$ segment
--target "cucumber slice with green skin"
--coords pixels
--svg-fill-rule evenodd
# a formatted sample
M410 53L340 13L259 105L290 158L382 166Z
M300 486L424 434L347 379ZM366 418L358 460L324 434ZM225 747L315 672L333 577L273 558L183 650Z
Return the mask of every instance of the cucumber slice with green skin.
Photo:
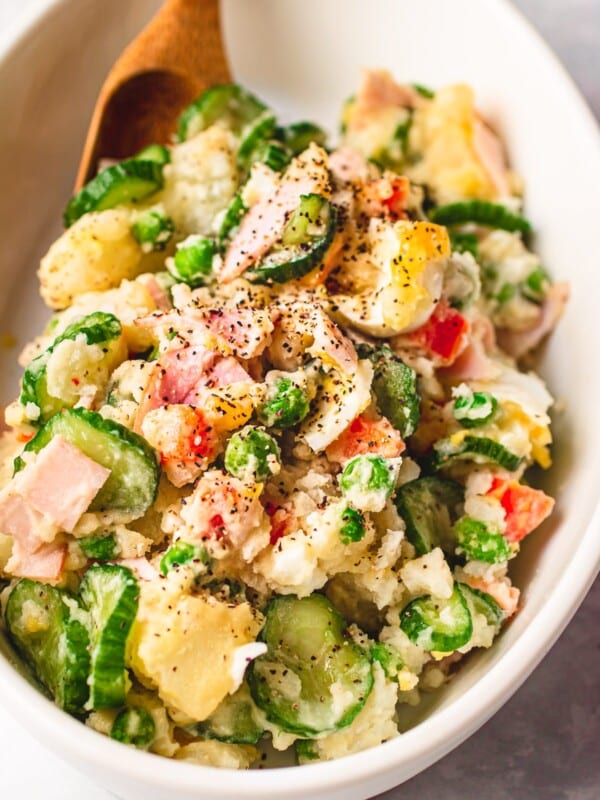
M6 605L5 616L6 624L12 641L32 668L37 678L50 693L59 707L71 713L81 713L89 695L87 680L90 668L89 639L86 629L78 620L72 618L72 613L66 599L71 603L77 602L61 590L48 585L27 579L21 579L11 591Z
M507 560L512 552L507 540L499 533L489 530L483 522L469 517L463 517L456 522L454 529L457 546L457 552L462 551L468 560L475 560L487 563L499 563Z
M499 443L489 438L472 435L467 435L457 446L449 439L439 440L434 446L434 469L441 469L449 465L456 460L470 460L480 463L490 462L495 463L508 471L516 471L524 459L512 453Z
M122 327L120 321L112 314L101 312L95 312L67 327L63 333L55 339L51 346L38 356L32 360L25 370L22 381L22 386L19 402L25 406L32 403L40 408L40 415L32 424L41 425L57 413L71 405L60 398L50 395L47 388L47 368L50 357L57 345L66 340L73 340L80 336L84 336L88 345L96 344L108 346L122 335Z
M244 128L250 124L254 119L268 109L259 99L236 84L228 84L214 87L206 91L183 111L178 122L177 139L181 142L186 141L217 122L229 128L235 134L239 136Z
M89 706L93 709L114 708L124 705L128 688L128 679L125 667L125 652L127 639L137 612L139 593L138 583L131 570L119 565L97 565L90 568L85 574L80 587L80 597L87 610L88 630L90 641L91 670L89 680L90 693Z
M150 161L163 165L171 162L171 154L169 148L163 145L157 144L151 144L139 151L134 157L135 160Z
M470 252L476 260L478 256L479 242L477 235L473 233L459 232L452 232L450 236L452 250L461 253Z
M147 709L139 706L130 706L119 713L115 719L110 733L110 737L115 740L125 744L132 745L140 749L148 749L154 740L156 732L156 727L153 718Z
M405 520L407 537L420 557L437 547L441 547L448 554L454 553L456 543L453 526L457 519L461 516L464 502L464 492L461 485L453 481L443 480L434 476L430 476L411 481L399 487L395 497L395 503L400 516Z
M160 472L154 451L144 439L118 423L104 418L98 413L78 407L56 415L45 424L25 447L25 452L38 452L49 443L53 436L60 435L83 452L83 453L112 472L90 506L90 511L101 511L110 510L126 512L132 519L142 516L155 500ZM14 461L16 473L26 464L20 456Z
M119 552L119 547L113 534L100 534L86 537L79 539L78 543L84 555L91 560L102 561L109 561L117 557Z
M342 543L346 545L356 542L361 541L364 537L366 530L364 514L349 506L342 513L342 525L339 531L339 536Z
M294 744L295 749L298 761L300 765L314 761L319 760L319 755L316 749L315 742L309 739L298 739Z
M218 232L218 243L221 250L226 244L235 234L240 224L243 217L248 210L243 202L241 194L237 194L231 202L226 212Z
M192 288L196 288L205 285L211 278L213 267L213 259L216 254L217 249L213 240L197 235L192 235L178 245L173 261L167 260L167 269L176 281L185 283Z
M433 99L436 93L431 89L427 87L417 83L413 83L412 88L420 95L426 99Z
M437 207L429 212L429 218L434 223L448 226L468 224L474 224L487 227L525 234L531 232L531 224L524 218L511 212L503 205L481 200L470 200Z
M275 141L266 141L260 143L251 155L249 160L250 164L259 163L263 163L275 172L282 172L288 165L293 157L291 153L282 143Z
M210 563L210 559L205 548L185 541L177 541L165 552L160 561L160 571L165 576L173 569L177 569L181 566L188 564L195 564L201 567L206 566Z
M307 738L323 732L338 730L350 724L362 708L373 686L372 668L369 657L351 640L344 635L346 622L324 596L315 594L302 599L292 596L277 597L266 609L266 622L259 638L268 644L268 652L253 661L248 669L248 681L253 699L269 720L288 732ZM334 683L339 690L335 700L330 691Z
M164 184L162 172L163 164L150 160L129 159L105 169L100 172L75 195L70 200L64 213L64 225L68 228L87 212L106 210L127 203L134 203L146 198L160 190Z
M500 629L505 619L505 614L493 597L487 593L477 589L472 588L464 583L459 583L460 590L469 606L471 613L478 613L483 615L488 623L496 628L497 632Z
M250 280L261 284L281 283L302 278L311 271L322 261L334 238L336 227L336 212L334 206L322 196L315 194L301 195L299 206L292 215L283 232L281 245L275 245L258 266L246 273Z
M305 121L301 121L278 129L276 133L277 138L281 140L293 156L297 156L309 147L313 142L322 147L325 147L327 140L327 135L325 131L317 125L311 122Z
M446 600L427 595L411 601L400 613L400 626L412 642L427 651L451 652L467 644L473 633L472 620L467 603L458 584L455 584L451 597Z
M132 226L131 230L134 237L145 252L160 251L164 250L171 239L175 230L175 224L171 217L154 210L149 210L140 215L138 219Z
M469 428L480 427L490 422L495 415L498 407L497 401L489 392L473 392L469 390L468 393L459 395L455 400L453 407L453 413L456 420L464 427Z
M418 427L420 416L420 397L417 391L416 372L405 364L386 344L376 347L361 343L357 348L357 353L361 359L368 359L373 364L374 372L372 387L375 394L379 410L401 434L403 438L410 436Z
M371 646L370 651L372 661L380 664L387 678L391 680L395 679L404 666L400 653L397 648L393 645L381 642L377 642Z
M265 110L250 122L241 132L240 141L238 152L238 165L243 169L247 169L252 161L252 157L257 148L262 144L269 140L275 130L276 122L275 116L270 110Z
M239 690L232 695L228 695L208 719L194 727L194 732L203 737L233 744L255 744L263 737L264 729L258 718L257 710L246 684L242 684Z

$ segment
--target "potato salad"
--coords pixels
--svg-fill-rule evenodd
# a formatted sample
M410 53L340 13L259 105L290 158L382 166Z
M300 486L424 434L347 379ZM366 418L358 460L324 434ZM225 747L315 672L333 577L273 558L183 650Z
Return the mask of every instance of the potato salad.
M550 393L531 368L533 352L554 327L567 300L568 287L553 281L531 246L531 225L523 214L522 181L508 166L502 142L481 115L466 84L437 89L398 84L386 71L370 71L343 107L337 147L313 122L283 124L266 104L238 84L212 87L183 111L171 144L151 144L126 161L109 161L66 206L63 233L40 262L41 295L54 312L43 333L23 350L20 394L6 409L0 499L0 569L3 625L45 694L89 727L129 746L204 765L243 769L260 763L266 747L290 751L299 764L340 757L398 737L402 708L446 683L468 652L488 647L519 608L519 591L508 576L522 540L550 515L555 501L526 480L529 466L550 467Z

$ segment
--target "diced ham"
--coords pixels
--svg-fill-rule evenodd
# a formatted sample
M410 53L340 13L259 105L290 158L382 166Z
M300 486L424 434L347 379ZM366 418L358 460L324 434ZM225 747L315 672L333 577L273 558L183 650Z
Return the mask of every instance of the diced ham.
M326 450L326 454L329 460L343 464L356 455L370 453L380 455L386 458L396 458L404 451L405 445L399 433L385 417L371 418L360 414Z
M61 530L72 532L79 519L89 506L110 475L110 471L93 460L58 434L50 442L24 470L16 476L14 483L18 492L30 506L50 520Z
M329 167L335 178L340 181L350 183L367 181L369 173L369 166L364 156L353 147L348 145L344 145L329 155Z
M200 540L221 540L235 547L240 547L252 532L265 521L265 511L260 501L260 486L247 486L241 480L217 470L212 470L203 475L192 495L188 497L180 515L189 528L191 535Z
M539 315L534 325L526 331L512 331L508 329L498 329L498 339L501 349L516 359L519 359L538 346L547 335L551 333L564 312L570 293L569 283L565 282L560 282L552 285L540 307Z
M238 232L226 252L222 268L219 274L220 281L226 283L241 275L247 268L258 262L281 237L286 224L289 218L299 205L301 195L313 193L321 194L328 189L327 157L325 151L313 144L307 150L294 160L273 192L252 206L243 219Z
M415 106L419 100L419 95L412 87L396 83L390 73L385 70L368 70L363 73L362 80L357 93L352 116L352 124L359 125L367 121L369 116L373 113L389 107L401 107L410 108Z
M476 117L474 122L473 135L473 144L481 163L495 187L499 197L506 197L510 195L510 188L504 151L501 141L498 137L481 118Z
M345 336L340 329L329 317L319 305L311 310L309 331L313 337L313 344L308 348L308 352L328 362L332 363L347 374L353 374L357 371L358 361L356 351L350 339Z
M7 573L15 577L21 577L51 583L58 582L62 574L67 552L66 545L54 542L41 545L38 549L32 552L18 540L14 538L11 556L5 568Z
M261 355L269 343L274 326L269 313L260 309L242 307L234 310L222 309L214 309L206 310L201 316L201 323L212 333L224 341L238 357L246 359Z
M213 365L207 372L206 377L207 386L217 388L226 387L236 383L251 382L252 378L236 358L229 356L230 357L218 358Z
M158 309L162 311L168 311L172 308L172 304L168 294L160 285L153 274L149 273L141 275L137 279L138 282L143 284L148 291Z

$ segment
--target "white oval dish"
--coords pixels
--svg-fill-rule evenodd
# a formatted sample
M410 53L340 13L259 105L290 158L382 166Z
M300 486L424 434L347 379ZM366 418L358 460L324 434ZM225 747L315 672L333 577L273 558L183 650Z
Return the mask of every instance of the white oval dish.
M556 418L556 464L545 484L558 500L555 517L527 542L512 574L523 591L523 609L491 650L470 659L450 685L428 703L430 715L395 741L342 760L299 768L236 773L169 761L125 748L86 728L56 708L20 675L6 641L0 638L0 701L47 746L126 800L157 800L202 797L206 800L364 798L383 791L421 771L469 736L510 697L554 642L582 600L600 565L600 509L597 502L600 473L600 426L593 424L600 391L600 372L595 367L600 332L596 310L600 293L600 273L597 268L597 187L600 183L600 141L595 123L567 76L540 40L504 0L424 0L412 4L394 1L320 0L225 0L225 28L235 76L279 109L327 122L333 130L341 100L354 89L360 66L386 66L400 79L438 85L462 79L475 87L481 109L504 135L514 165L527 181L527 212L540 234L538 249L554 277L572 280L573 296L566 315L547 351L541 372L567 410ZM23 343L39 330L47 313L37 298L35 264L57 230L98 86L115 56L160 3L156 0L102 0L72 0L38 0L21 28L0 32L0 106L5 124L0 127L0 169L5 191L1 193L3 304L0 333L11 332ZM2 402L14 396L19 375L14 350L0 353Z

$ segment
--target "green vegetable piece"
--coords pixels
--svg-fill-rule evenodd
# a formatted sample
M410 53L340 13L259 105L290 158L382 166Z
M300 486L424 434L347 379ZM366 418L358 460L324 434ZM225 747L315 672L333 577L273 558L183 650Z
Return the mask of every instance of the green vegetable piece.
M366 530L364 514L351 507L347 507L342 514L342 518L343 524L339 532L340 539L343 544L347 545L351 543L361 541L364 537Z
M166 576L172 569L176 569L191 562L203 566L208 564L209 558L206 549L198 545L180 540L171 545L161 558L160 565L160 570L162 574Z
M369 504L364 502L365 496L382 493L386 499L390 497L394 489L395 483L395 470L390 467L390 463L383 457L370 454L361 454L352 458L346 464L339 480L342 493L349 498L358 509Z
M135 223L132 226L132 234L145 251L149 252L154 251L160 251L164 250L171 239L175 229L175 225L171 217L156 211L150 210L142 213Z
M248 210L243 202L241 194L238 193L231 202L226 212L219 229L218 238L219 247L223 248L228 241L235 235L243 217Z
M213 264L213 259L217 252L214 241L204 237L193 235L178 245L173 261L167 261L167 268L171 275L179 282L183 282L193 288L205 285L212 274Z
M264 729L259 720L259 714L248 688L245 683L232 695L228 695L207 720L195 726L195 733L206 738L234 744L255 744L263 737Z
M437 547L441 547L447 554L453 554L455 547L455 540L453 525L463 512L464 492L460 484L453 481L446 481L434 476L430 476L411 481L400 486L396 493L395 502L398 512L405 521L407 537L420 557Z
M338 730L350 724L362 708L373 686L373 678L370 660L363 650L345 635L345 620L323 595L314 594L302 599L291 596L278 597L269 604L266 611L266 622L259 638L268 644L268 652L253 661L248 669L248 681L254 701L272 723L276 723L284 730L306 738L328 731ZM330 692L334 682L341 689L334 698Z
M283 232L281 244L275 245L263 259L258 266L246 273L250 279L258 283L284 283L290 280L297 280L310 272L322 261L332 242L336 227L336 209L322 196L315 194L301 195L299 206L291 216Z
M471 614L482 614L486 619L487 623L494 627L499 631L506 616L504 612L495 600L487 593L477 589L472 588L465 583L458 583L460 589L469 607Z
M149 711L143 707L137 706L129 706L121 711L117 716L114 722L110 733L110 737L115 740L128 745L132 745L140 749L148 749L154 741L156 730L154 721Z
M266 110L253 119L242 132L238 152L238 164L242 169L246 169L252 161L252 157L258 147L268 141L274 132L276 123L275 115L271 111Z
M248 481L261 482L278 473L281 465L281 455L279 447L275 439L264 430L251 426L246 426L229 439L225 452L224 462L226 470L232 475L242 480Z
M294 745L295 747L297 758L300 765L314 761L319 759L316 742L309 739L297 739Z
M417 83L413 83L412 87L418 94L427 99L433 99L435 96L435 91L427 87Z
M282 144L276 141L265 141L260 143L251 155L249 160L250 164L259 163L263 163L271 169L277 172L281 172L287 167L291 160L292 155L288 149Z
M451 652L467 644L471 637L473 629L471 616L465 599L458 584L455 584L451 597L446 600L426 595L412 601L400 612L400 626L412 642L427 651Z
M469 391L456 397L453 407L453 413L455 418L463 427L470 428L482 426L490 422L496 413L498 405L497 401L489 392L473 392Z
M118 556L119 548L113 534L99 534L82 538L78 540L79 545L82 551L87 558L98 561L109 561Z
M141 517L154 501L158 487L159 471L154 451L143 438L116 422L104 418L98 413L81 408L75 408L54 416L43 426L25 448L25 452L39 452L56 435L60 435L77 447L87 456L112 472L90 506L90 511L117 510L127 512L132 518ZM15 459L15 472L19 471L26 465L20 456Z
M65 408L69 407L71 403L61 398L50 395L47 386L47 367L51 354L60 343L67 340L74 340L80 336L84 337L87 345L97 344L106 346L107 357L110 357L110 344L120 338L122 331L121 322L112 314L101 312L95 312L69 325L44 352L32 360L25 370L22 381L22 386L19 402L25 406L31 403L39 407L40 413L34 424L40 425ZM77 373L72 376L77 381Z
M46 584L23 578L16 583L10 592L5 609L5 620L11 640L33 670L37 679L50 693L58 706L73 714L81 713L89 695L87 681L90 663L88 634L81 622L73 618L71 609L67 602L76 604L75 600L63 591Z
M396 647L390 644L381 642L377 642L371 646L370 651L372 661L380 664L387 678L391 680L395 679L404 666L400 653Z
M88 212L110 209L126 203L134 203L146 198L160 190L163 186L162 164L152 160L146 161L131 159L109 167L101 171L75 195L70 200L64 213L64 223L67 228Z
M461 253L470 252L476 260L478 256L479 242L477 235L473 233L454 231L450 235L452 250Z
M127 640L137 612L139 593L138 581L130 569L116 565L97 565L90 568L83 578L80 589L81 599L88 612L88 630L90 641L91 670L89 680L91 708L98 709L118 707L124 705L128 686L128 679L125 667L125 653Z
M317 125L311 122L305 121L301 121L290 125L284 128L279 129L278 135L289 150L293 156L297 156L309 147L312 142L324 148L327 142L327 135L325 131Z
M139 151L135 156L135 160L150 161L163 165L171 162L171 152L166 146L158 144L151 144Z
M503 284L498 292L495 296L495 300L501 305L505 304L514 298L517 292L517 289L515 285L507 282Z
M521 285L521 292L524 297L534 303L541 303L544 299L551 284L548 275L544 269L540 266L530 273Z
M372 388L375 393L379 410L401 434L404 439L413 434L419 424L420 412L420 397L417 391L417 383L415 371L403 363L401 359L386 345L375 347L365 344L361 344L356 348L360 359L368 359L373 364L374 372Z
M432 222L448 226L467 224L471 223L487 227L526 234L531 231L531 224L524 218L511 212L503 205L481 200L470 200L437 207L429 212L429 217Z
M310 403L306 392L286 377L277 382L267 401L259 408L257 413L260 421L268 427L284 429L294 426L306 417L310 408Z
M505 538L499 533L490 531L484 523L469 517L463 517L455 523L454 529L457 545L457 552L463 551L468 560L476 560L488 563L499 563L507 560L511 554L511 549Z
M456 444L450 439L442 439L435 443L434 448L435 453L433 465L435 469L442 469L458 459L475 461L477 463L484 463L489 462L496 463L508 471L514 471L522 464L523 458L511 452L501 444L487 437L471 435L466 435L460 443Z
M206 91L183 111L179 120L177 132L178 141L182 142L191 138L217 122L230 129L236 136L242 136L244 130L260 115L267 110L266 106L254 96L236 84L228 84L214 87Z

